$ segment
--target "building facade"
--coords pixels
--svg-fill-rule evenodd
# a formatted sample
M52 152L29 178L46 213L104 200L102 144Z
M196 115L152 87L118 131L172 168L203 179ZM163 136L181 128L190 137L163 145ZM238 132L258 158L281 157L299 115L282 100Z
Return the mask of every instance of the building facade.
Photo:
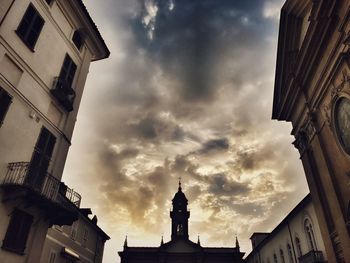
M171 223L171 241L164 243L163 238L159 247L129 247L125 239L124 250L118 253L121 259L121 263L158 263L179 263L177 262L186 263L239 263L243 262L244 253L240 252L240 247L236 238L236 247L202 247L198 238L197 243L192 242L189 238L188 220L190 216L190 213L187 209L188 201L184 193L182 191L181 184L180 182L178 190L172 201L173 208L170 213Z
M294 144L299 151L320 226L329 262L350 262L350 173L350 125L350 64L349 55L350 41L349 37L350 27L350 0L322 0L318 1L304 0L287 0L282 9L281 13L273 107L273 119L288 121L293 125L292 133L296 139Z
M41 263L64 263L68 262L95 263L102 263L104 247L105 242L111 238L97 225L97 219L96 215L91 218L89 217L92 213L90 208L77 208L80 217L70 226L61 226L55 225L48 230L41 258Z
M109 51L81 0L0 0L0 244L0 262L39 262L47 231L50 226L72 224L79 216L76 209L80 204L80 195L61 182L62 173L67 155L90 62L108 57Z
M255 233L251 236L252 248L252 252L244 259L248 263L318 263L327 262L325 251L325 247L323 242L321 233L317 218L310 194L308 194L280 223L271 233Z

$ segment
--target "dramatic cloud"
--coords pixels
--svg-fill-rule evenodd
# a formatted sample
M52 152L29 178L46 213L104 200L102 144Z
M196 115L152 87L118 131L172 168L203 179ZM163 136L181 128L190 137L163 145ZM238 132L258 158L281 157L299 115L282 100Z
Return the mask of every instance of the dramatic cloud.
M177 190L178 178L182 178L183 189L190 202L191 213L190 224L190 237L193 241L200 232L202 245L233 246L235 233L239 236L242 250L248 252L251 248L249 238L253 231L270 231L308 192L297 151L291 146L290 125L271 120L274 72L278 29L278 15L283 1L275 0L255 1L209 0L196 1L182 0L108 0L101 2L85 0L86 4L111 50L110 59L92 63L65 172L64 180L82 194L84 206L90 206L99 218L99 224L113 238L106 245L105 262L118 262L117 251L121 250L124 237L128 234L129 244L145 246L158 245L162 234L167 241L170 237L170 225L169 212L173 196Z

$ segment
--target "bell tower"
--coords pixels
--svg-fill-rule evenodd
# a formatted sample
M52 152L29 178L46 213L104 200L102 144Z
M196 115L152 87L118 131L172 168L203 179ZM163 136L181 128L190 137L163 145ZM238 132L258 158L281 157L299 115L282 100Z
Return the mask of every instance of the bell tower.
M187 210L188 201L185 195L182 191L181 184L181 180L180 178L179 183L178 192L177 192L172 200L173 209L170 213L170 216L172 220L172 230L171 239L174 240L183 239L187 240L189 239L188 230L188 220L190 216L190 212L188 211Z

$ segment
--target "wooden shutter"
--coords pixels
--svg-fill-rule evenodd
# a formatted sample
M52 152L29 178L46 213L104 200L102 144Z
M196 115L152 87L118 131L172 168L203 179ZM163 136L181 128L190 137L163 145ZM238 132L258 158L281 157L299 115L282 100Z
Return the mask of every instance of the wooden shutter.
M9 250L19 253L23 253L25 249L27 240L29 235L31 226L33 221L33 216L23 211L16 209L13 213L10 220L2 247Z
M10 95L3 89L0 86L0 127L4 119L10 105L12 101L12 99Z
M44 24L44 21L32 4L30 4L27 9L17 29L17 33L22 39L30 48L34 48L35 45L41 31Z
M32 157L31 162L29 166L28 174L26 178L26 183L40 190L44 181L49 165L52 155L54 147L56 140L55 136L44 127L43 127L38 138Z
M61 70L60 75L60 79L65 80L69 88L71 88L74 78L77 67L73 61L68 54L66 54Z

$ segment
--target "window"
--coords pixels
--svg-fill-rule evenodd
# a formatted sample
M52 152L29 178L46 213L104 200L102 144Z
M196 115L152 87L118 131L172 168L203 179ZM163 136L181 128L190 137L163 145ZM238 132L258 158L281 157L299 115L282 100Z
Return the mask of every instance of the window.
M302 255L302 252L300 240L297 236L295 239L295 240L298 256L299 257L303 256Z
M274 263L278 263L277 256L274 252L273 259L274 259Z
M66 54L61 70L59 77L61 81L64 81L68 88L71 88L74 78L77 67L76 65L68 54Z
M56 253L53 251L51 251L49 256L49 260L48 263L55 263L56 257Z
M284 253L282 249L280 249L280 253L281 261L283 263L285 263Z
M0 86L0 126L1 126L4 120L6 114L11 103L12 99L10 95L3 89Z
M337 135L339 141L342 147L346 153L350 155L350 136L349 132L350 110L350 99L346 97L340 97L336 102L334 108L334 119L335 131Z
M310 250L316 250L316 245L314 236L313 229L312 225L309 219L306 219L304 223L304 225L306 236Z
M78 223L76 220L72 225L71 230L71 239L76 240L77 235Z
M27 9L16 31L17 34L28 47L33 50L38 38L44 24L44 21L32 4L30 4Z
M289 261L289 263L294 263L292 251L291 245L288 243L287 245L287 249Z
M7 230L5 237L3 241L2 248L16 253L23 254L24 252L27 240L33 220L33 216L21 210L15 209L12 214Z
M83 40L82 34L81 34L80 30L76 30L73 35L72 40L75 45L79 51L80 49L81 51L81 48L83 44L84 41Z
M37 189L41 189L45 179L50 162L56 141L56 137L47 129L43 126L41 130L36 144L34 150L28 170L27 177L26 175L25 182L26 184L33 187Z
M84 229L83 237L82 246L84 246L85 247L87 243L88 237L88 235L89 233L87 228Z

